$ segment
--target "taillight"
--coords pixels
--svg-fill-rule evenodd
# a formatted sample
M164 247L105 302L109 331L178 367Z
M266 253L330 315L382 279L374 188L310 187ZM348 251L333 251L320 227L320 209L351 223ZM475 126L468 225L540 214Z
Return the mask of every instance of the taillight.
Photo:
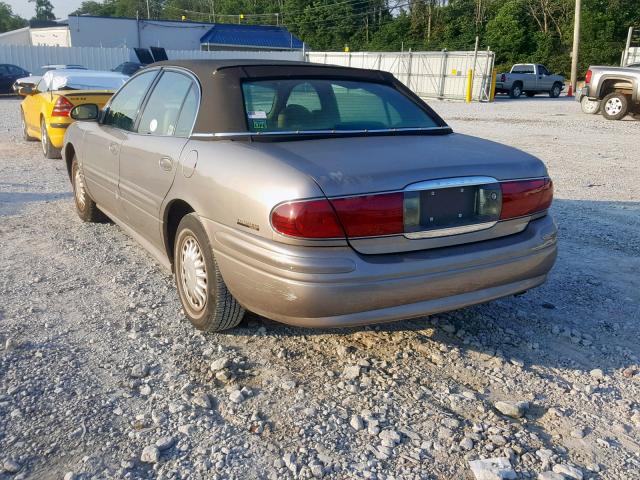
M502 74L501 77L501 82L506 82L506 74Z
M589 68L589 70L587 70L585 78L585 84L590 84L592 77L592 72Z
M348 237L357 237L378 236L403 233L404 229L403 209L404 205L404 193L391 193L385 194L370 195L330 199L333 205Z
M68 117L70 113L74 106L68 99L63 96L59 96L54 105L51 116L64 117Z
M502 197L502 208L500 218L501 220L529 215L538 212L543 211L549 208L553 199L553 186L552 181L548 178L540 179L504 182L501 183Z
M401 234L405 233L405 213L407 197L404 192L387 193L325 199L319 199L287 202L276 206L271 212L271 224L276 232L292 237L308 239L348 238L371 237ZM501 190L501 211L499 202L493 218L502 220L525 216L546 210L550 207L553 197L553 187L550 178L502 182L498 185ZM474 216L487 216L478 206ZM494 183L495 189L498 184Z
M340 226L334 210L328 200L323 199L321 200L316 200L289 202L278 206L271 212L271 222L273 227L276 231L285 235L302 238L320 239L323 238L344 238L344 232Z

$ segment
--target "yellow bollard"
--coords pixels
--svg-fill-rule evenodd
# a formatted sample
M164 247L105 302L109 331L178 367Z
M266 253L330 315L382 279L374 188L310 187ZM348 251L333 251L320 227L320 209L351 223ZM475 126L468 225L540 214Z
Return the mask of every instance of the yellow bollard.
M490 96L489 101L492 102L495 100L496 83L497 79L497 69L493 68L492 72L491 83Z
M465 98L467 104L472 102L473 78L473 69L469 69L468 72L466 88L466 94Z

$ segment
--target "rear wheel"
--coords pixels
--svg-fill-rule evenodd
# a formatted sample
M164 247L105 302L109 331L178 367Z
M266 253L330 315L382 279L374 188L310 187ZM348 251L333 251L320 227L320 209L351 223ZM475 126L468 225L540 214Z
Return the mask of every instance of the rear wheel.
M582 112L586 114L596 114L600 111L601 102L598 100L592 100L585 96L580 101Z
M76 209L79 217L85 222L100 222L104 217L93 200L89 195L85 188L84 179L81 173L76 157L74 156L72 160L71 173L71 179Z
M26 120L24 115L24 111L21 110L21 126L23 139L26 141L34 141L37 139L29 135Z
M549 96L552 98L558 98L560 95L562 91L563 86L559 83L555 83L549 92Z
M178 227L174 249L174 258L175 280L181 303L186 316L197 329L211 332L229 329L238 325L241 321L245 312L228 290L221 275L210 245L208 237L196 214L192 213L183 217Z
M522 85L518 82L517 82L512 85L509 94L511 98L519 98L522 94Z
M613 92L605 97L602 101L602 113L605 118L609 120L620 120L626 116L629 110L629 103L626 95L618 92Z
M43 117L41 120L41 143L44 156L49 159L56 159L61 158L61 150L57 148L52 145L47 131L45 119Z

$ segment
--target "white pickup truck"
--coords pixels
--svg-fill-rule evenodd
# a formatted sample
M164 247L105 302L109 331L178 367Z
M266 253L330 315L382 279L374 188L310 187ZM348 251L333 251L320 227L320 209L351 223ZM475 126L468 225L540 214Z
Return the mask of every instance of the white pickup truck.
M496 84L496 93L505 93L509 94L511 98L519 98L524 92L528 97L532 97L538 93L548 93L551 98L555 98L559 97L564 87L564 77L559 75L551 74L545 66L538 64L514 64L509 73L502 73L497 75Z

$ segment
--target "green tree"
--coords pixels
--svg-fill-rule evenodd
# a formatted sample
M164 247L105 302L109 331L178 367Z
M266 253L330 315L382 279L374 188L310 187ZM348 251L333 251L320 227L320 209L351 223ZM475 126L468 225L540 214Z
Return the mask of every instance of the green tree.
M488 21L484 37L484 41L496 54L496 64L503 68L509 66L522 60L524 56L529 55L531 48L531 38L530 33L527 28L527 23L521 20L527 17L526 6L522 0L509 0L502 5L497 11L494 17Z
M23 18L19 16L14 14L10 6L4 2L0 2L0 33L17 29L23 27L27 25L27 21Z
M39 20L55 20L55 16L53 12L53 6L49 0L27 0L31 3L35 3L35 14L34 19Z

